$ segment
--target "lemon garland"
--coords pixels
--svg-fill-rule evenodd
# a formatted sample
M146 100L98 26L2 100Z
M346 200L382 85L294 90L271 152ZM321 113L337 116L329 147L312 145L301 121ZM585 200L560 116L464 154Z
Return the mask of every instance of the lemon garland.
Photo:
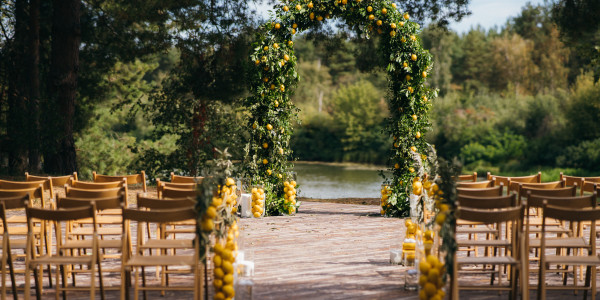
M400 12L390 0L365 1L361 0L327 0L317 1L302 0L298 1L287 1L275 6L273 21L260 26L250 57L253 63L250 71L251 95L245 100L251 114L248 126L252 128L246 151L244 170L252 185L261 184L267 191L267 214L289 213L290 209L284 202L284 179L293 166L289 161L292 154L289 145L290 137L293 131L291 124L297 116L297 108L289 99L299 78L296 69L297 60L293 48L293 35L304 30L320 28L325 20L339 15L353 28L367 37L375 34L380 36L380 54L386 62L390 92L387 100L391 114L387 121L387 132L394 141L394 146L390 153L389 168L393 173L393 177L389 182L392 191L386 204L385 215L400 217L408 214L408 195L415 171L421 168L420 162L413 159L411 155L424 153L428 146L422 137L430 126L428 115L431 100L437 96L437 91L429 89L424 84L432 65L431 55L422 48L419 37L420 29L418 24L411 22L408 14Z

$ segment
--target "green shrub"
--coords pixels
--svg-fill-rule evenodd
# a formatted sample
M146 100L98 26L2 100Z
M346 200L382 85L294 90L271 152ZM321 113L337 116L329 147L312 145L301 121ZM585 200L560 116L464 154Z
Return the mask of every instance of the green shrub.
M566 148L563 155L557 157L556 162L557 165L563 167L578 168L590 171L600 171L600 138L594 140L581 142L577 145L571 146Z

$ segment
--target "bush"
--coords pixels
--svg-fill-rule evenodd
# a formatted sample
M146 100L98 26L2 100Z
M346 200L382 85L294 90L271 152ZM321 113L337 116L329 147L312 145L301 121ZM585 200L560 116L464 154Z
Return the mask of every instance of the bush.
M571 146L566 148L563 155L557 157L556 164L561 167L579 168L590 171L600 171L600 138L589 141L584 141L575 146Z

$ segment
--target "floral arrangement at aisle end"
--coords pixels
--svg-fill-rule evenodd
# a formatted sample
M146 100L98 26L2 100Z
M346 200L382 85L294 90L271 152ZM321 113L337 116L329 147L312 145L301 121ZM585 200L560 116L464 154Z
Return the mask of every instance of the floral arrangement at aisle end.
M293 130L291 125L297 118L297 108L289 99L299 79L293 47L293 36L304 30L321 28L324 20L337 16L343 18L349 26L367 38L374 34L380 36L379 51L388 74L390 91L387 101L391 113L387 121L387 132L394 141L394 146L391 150L389 168L393 173L393 177L385 182L390 186L391 194L386 201L385 215L399 217L408 215L408 198L412 181L417 170L422 168L420 162L413 159L413 155L426 156L428 145L423 138L430 125L428 114L432 99L437 96L437 91L430 89L424 85L432 66L432 56L422 48L419 36L420 29L418 24L410 21L410 15L399 11L394 3L388 0L323 0L319 1L303 0L288 0L276 5L272 20L259 28L250 58L252 62L250 69L251 95L245 100L251 114L249 121L251 136L245 150L244 172L251 185L263 185L267 194L266 207L268 214L290 213L298 207L291 201L284 201L284 184L293 166L289 161L292 154L289 143Z
M212 248L213 254L212 260L214 265L214 277L213 284L215 288L214 299L220 300L233 298L235 294L233 282L234 276L234 265L238 247L236 239L239 235L236 212L237 207L236 202L237 196L235 192L236 187L235 180L230 177L232 173L232 162L227 159L229 155L226 150L222 152L217 150L221 157L209 163L207 167L204 179L199 186L199 190L196 207L200 221L198 234L200 242L201 259L206 263L207 250L211 244L211 235L215 234L216 242Z

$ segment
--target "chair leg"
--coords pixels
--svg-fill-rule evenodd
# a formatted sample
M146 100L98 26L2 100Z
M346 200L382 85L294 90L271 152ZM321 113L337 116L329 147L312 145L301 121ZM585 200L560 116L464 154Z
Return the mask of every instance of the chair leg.
M43 273L43 268L41 265L40 268L39 266L40 270L37 269L37 265L36 268L34 270L34 280L36 292L36 298L37 300L41 300L42 295Z
M143 267L141 267L142 284L143 290L143 294L144 300L147 300L147 292L145 288L146 286L145 272L145 268Z
M59 271L61 275L62 283L60 283L62 286L62 296L63 300L67 300L66 293L66 288L67 282L66 270L64 265L60 265L59 267ZM56 276L57 276L56 281L57 279L56 286L57 286L56 291L56 299L58 300L59 285L58 276L58 272Z
M24 298L25 300L29 300L30 296L30 279L31 275L30 266L26 264L25 269L25 283ZM37 286L37 284L37 279L35 279L36 283ZM37 287L36 286L36 291L37 289Z
M139 276L139 272L136 267L134 281L134 300L139 300L139 290L138 286Z
M14 270L14 266L12 260L12 255L10 249L4 249L4 251L7 251L7 262L9 269L11 282L12 286L11 285L14 300L18 300L17 288L16 283ZM5 274L3 271L3 277L2 281L3 287L3 293L5 293L5 277L4 279ZM5 268L3 265L3 269Z
M95 286L96 282L95 277L95 265L96 265L93 261L90 267L90 300L94 300L95 298Z
M104 300L105 300L105 293L104 289L102 272L101 265L101 261L99 258L97 262L98 267L99 285L100 285L101 299Z

